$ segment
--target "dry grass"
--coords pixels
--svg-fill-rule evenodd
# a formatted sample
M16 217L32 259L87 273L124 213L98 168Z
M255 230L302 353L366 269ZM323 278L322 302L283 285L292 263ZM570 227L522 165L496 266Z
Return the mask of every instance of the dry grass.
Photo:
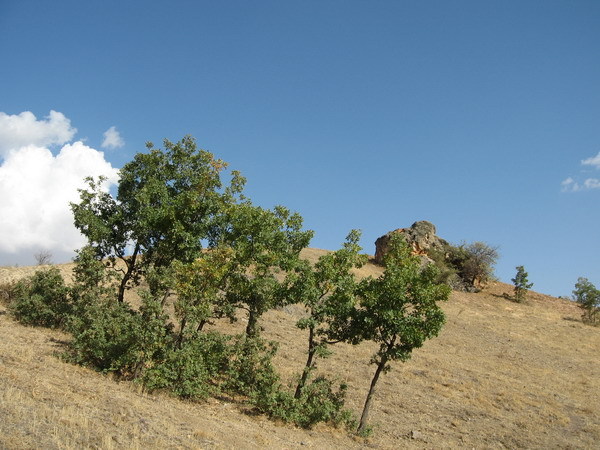
M532 292L525 304L512 303L501 296L512 287L497 282L479 294L455 293L444 307L448 321L440 336L415 352L411 361L394 365L392 371L382 377L371 415L376 434L367 441L350 437L345 432L321 425L311 432L274 423L261 416L248 415L245 407L219 398L195 405L168 397L144 395L133 383L118 383L90 370L64 363L54 356L69 337L56 331L24 327L11 320L0 307L0 448L358 448L366 446L383 448L598 448L600 440L600 359L600 329L581 324L579 309L570 302ZM302 312L301 307L293 306L268 313L261 321L266 337L282 342L276 361L284 378L291 380L301 370L306 337L292 326ZM348 406L359 412L374 369L367 364L374 347L364 344L356 347L336 346L334 356L319 363L322 370L335 375L349 384ZM0 268L0 283L23 276L36 268ZM222 330L241 330L245 325L242 319L233 326L218 324ZM377 274L381 269L368 265L360 274ZM323 250L307 250L304 257L315 259ZM60 268L68 274L70 266Z

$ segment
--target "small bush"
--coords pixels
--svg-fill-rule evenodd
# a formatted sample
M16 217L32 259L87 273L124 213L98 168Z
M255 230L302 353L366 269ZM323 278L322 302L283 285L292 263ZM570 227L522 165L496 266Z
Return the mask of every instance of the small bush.
M275 385L271 391L259 397L255 397L251 399L253 405L261 412L266 414L271 418L293 423L303 428L311 428L318 423L323 422L339 426L343 425L350 429L354 428L356 424L351 412L344 407L347 386L342 384L338 390L334 390L333 382L322 376L319 376L303 388L301 396L297 399L290 393L284 390L279 384Z
M179 397L193 399L204 399L219 392L219 381L228 363L231 349L228 345L228 337L215 333L202 334L195 333L186 338L179 348L174 348L166 353L165 358L146 370L141 379L145 387L150 391L161 389L167 389Z
M72 305L69 299L68 290L58 269L53 267L45 270L39 270L32 276L17 282L11 294L13 298L9 305L9 309L16 319L25 324L55 328L64 326L72 312Z
M237 337L232 346L231 357L225 375L224 389L231 394L237 394L249 397L251 400L271 395L279 383L279 378L272 364L272 358L278 349L274 342L268 342L259 337L248 337L243 335Z
M110 301L101 301L91 304L78 316L71 320L69 328L73 335L68 359L79 364L91 366L103 372L114 372L125 378L136 378L140 376L146 364L153 360L162 359L173 339L171 330L162 311L160 304L143 295L140 311L134 311L124 304Z
M8 306L14 299L16 294L16 282L11 281L9 282L0 283L0 303Z
M309 428L320 422L324 422L331 423L337 426L344 425L348 428L355 428L355 422L350 411L344 408L347 385L341 384L337 391L334 390L332 381L322 376L320 376L304 387L300 398L296 400L294 423L304 428Z

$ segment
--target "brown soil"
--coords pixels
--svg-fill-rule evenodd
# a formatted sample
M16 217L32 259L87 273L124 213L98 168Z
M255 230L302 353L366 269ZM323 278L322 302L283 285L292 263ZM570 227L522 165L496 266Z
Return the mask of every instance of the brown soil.
M88 369L64 363L54 355L62 349L69 336L56 331L25 327L13 321L0 305L0 448L319 448L597 448L600 444L600 359L600 329L581 324L579 309L571 302L532 292L524 304L516 304L503 297L512 286L495 282L478 294L454 292L444 307L448 320L439 337L430 341L406 363L395 363L391 371L381 377L371 414L375 434L367 440L350 436L344 431L321 425L312 430L304 430L252 415L246 406L224 398L198 403L183 402L167 396L143 394L135 384L116 381ZM375 367L367 364L375 347L365 344L357 346L335 345L333 357L319 362L320 369L341 379L349 385L347 406L359 414ZM293 325L303 312L299 305L268 313L261 321L265 337L281 342L276 361L284 380L291 380L302 369L306 336ZM0 268L0 283L31 274L36 268L4 268ZM358 275L377 275L382 269L369 264ZM218 324L221 330L242 330L245 324L243 319L233 326ZM313 260L325 251L310 249L303 254ZM71 265L62 265L60 270L69 275Z

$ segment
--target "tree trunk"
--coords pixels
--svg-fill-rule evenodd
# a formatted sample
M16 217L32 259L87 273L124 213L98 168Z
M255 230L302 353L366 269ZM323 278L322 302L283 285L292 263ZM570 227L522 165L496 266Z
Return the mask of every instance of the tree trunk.
M256 337L258 334L258 330L257 326L258 320L258 313L254 310L251 308L249 311L248 323L246 329L246 333L247 337Z
M119 286L118 295L118 302L123 304L124 300L124 295L127 288L127 284L129 280L130 280L134 270L138 253L139 251L139 247L136 243L136 246L132 255L128 262L124 257L120 259L122 259L125 263L127 267L127 270L123 277Z
M182 344L183 340L184 332L187 322L186 318L184 317L181 322L180 327L180 329L177 341L176 346L177 349L181 349Z
M297 399L299 398L308 378L310 371L313 366L313 362L316 351L316 346L314 340L314 327L309 327L309 344L308 357L303 372L296 389L294 397Z
M369 391L366 399L361 417L359 426L356 433L361 433L365 431L367 424L370 406L371 406L372 398L375 392L376 385L380 375L384 369L387 362L387 356L384 355L378 365L371 383Z
M357 433L361 433L364 432L367 426L368 416L371 403L374 392L375 392L376 384L381 373L382 373L389 358L389 354L394 347L397 337L395 334L387 345L386 352L381 356L381 360L377 367L376 371L372 380L368 394L366 399Z

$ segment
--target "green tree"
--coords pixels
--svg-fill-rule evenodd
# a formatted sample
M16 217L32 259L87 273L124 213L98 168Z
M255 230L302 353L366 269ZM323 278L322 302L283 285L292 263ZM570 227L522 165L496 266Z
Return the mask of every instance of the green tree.
M187 136L178 142L164 141L165 150L153 148L152 143L147 143L148 153L139 153L120 170L120 180L116 198L104 189L104 180L87 179L88 188L80 191L80 202L71 204L76 226L86 237L100 259L108 258L113 270L121 274L118 292L119 303L123 301L125 291L133 285L138 285L142 275L147 275L148 269L153 268L155 277L149 280L151 290L155 295L159 289L163 269L169 267L173 261L191 262L199 256L203 246L202 241L215 242L220 228L218 217L224 204L231 203L242 190L245 181L238 172L233 171L231 184L224 190L220 175L227 165L207 151L197 149L194 138Z
M483 242L476 242L469 244L462 244L455 250L454 261L455 266L458 267L458 271L461 278L472 286L480 285L489 281L493 276L494 266L499 256L498 251L496 247L492 247Z
M359 434L366 431L369 411L380 374L390 369L389 362L396 360L405 361L409 359L413 350L422 346L425 340L437 336L445 320L444 314L437 302L448 300L451 289L446 285L438 282L439 271L432 263L423 267L418 256L413 255L401 236L394 236L390 244L390 250L384 259L385 271L378 279L370 278L363 280L358 288L360 303L350 322L350 335L355 343L361 340L371 340L379 344L379 348L370 361L377 366L367 395L358 429Z
M230 303L248 312L247 337L257 336L259 332L258 323L260 316L270 309L288 302L283 281L285 271L291 271L300 263L299 252L307 246L313 235L312 231L302 231L302 217L282 206L278 206L271 210L252 205L249 201L228 207L229 226L223 237L223 245L228 246L233 250L227 282L227 298Z
M597 322L600 311L600 291L586 278L580 277L575 285L575 289L573 291L573 298L583 310L582 321L593 324Z
M516 268L517 272L515 278L511 279L514 285L514 298L516 302L520 302L524 301L528 290L533 286L533 283L529 283L528 277L528 273L525 271L524 266L517 266Z
M309 316L298 321L297 326L308 331L307 359L295 392L295 398L299 399L306 384L310 373L315 368L317 356L327 356L327 344L337 341L329 326L337 321L340 316L344 316L354 305L356 286L356 281L351 269L362 267L367 261L366 255L360 255L361 248L358 243L362 234L357 230L352 230L348 235L342 248L334 252L322 255L313 267L307 260L299 268L298 272L290 276L288 280L291 284L292 296L301 301L307 310Z
M183 263L175 260L174 267L175 290L177 294L177 298L174 304L174 312L179 321L179 329L178 346L181 346L186 329L190 326L194 328L195 332L199 332L203 329L204 325L214 318L229 317L232 321L235 316L234 308L227 302L225 291L227 284L227 278L232 267L232 260L233 252L231 248L225 247L216 247L208 251L204 252L201 257L189 263Z

